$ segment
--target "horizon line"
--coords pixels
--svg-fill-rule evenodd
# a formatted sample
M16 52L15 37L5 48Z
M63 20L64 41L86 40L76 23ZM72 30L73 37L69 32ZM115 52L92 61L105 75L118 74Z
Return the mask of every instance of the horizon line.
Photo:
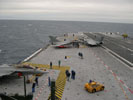
M68 21L79 22L93 22L106 23L116 23L120 24L118 23L123 24L133 24L133 22L129 23L130 22L115 22L111 21L113 22L109 21L103 21L105 22L99 21L87 21L73 20L57 20L53 19L49 20L43 19L21 19L7 18L0 18L0 20L27 20L31 21L29 20L34 21L63 21L68 22L66 21L70 22Z

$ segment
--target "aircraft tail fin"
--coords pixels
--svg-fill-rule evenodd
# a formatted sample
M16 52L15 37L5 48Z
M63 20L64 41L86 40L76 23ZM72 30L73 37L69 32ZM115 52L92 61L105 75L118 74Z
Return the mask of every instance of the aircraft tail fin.
M103 42L104 37L103 36L98 39L99 43L100 44L104 43Z
M50 41L53 45L55 42L59 42L60 41L56 39L56 36L49 36L50 40Z

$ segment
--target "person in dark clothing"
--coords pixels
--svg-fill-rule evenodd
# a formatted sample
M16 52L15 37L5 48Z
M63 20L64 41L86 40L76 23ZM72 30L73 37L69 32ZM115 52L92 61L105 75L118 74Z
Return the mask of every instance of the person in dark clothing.
M50 62L50 69L52 69L52 62Z
M67 59L67 56L65 56L65 59Z
M32 93L36 92L35 91L35 88L36 84L37 83L33 82L32 87Z
M88 82L91 83L93 81L91 80Z
M67 76L68 70L66 70L65 72L66 74L66 78Z
M61 60L59 60L58 62L59 68L61 64Z
M75 36L73 33L73 38Z
M83 54L81 52L80 57L81 55L81 59L83 59Z
M83 59L83 53L79 52L78 54L81 59Z
M67 81L69 81L70 75L70 73L67 69L66 72Z
M81 53L79 51L78 55L81 56Z
M70 77L70 72L68 70L67 77L68 82Z
M38 85L38 77L36 76L35 80L37 87Z
M71 77L74 81L75 79L75 77L76 73L73 69L71 72Z

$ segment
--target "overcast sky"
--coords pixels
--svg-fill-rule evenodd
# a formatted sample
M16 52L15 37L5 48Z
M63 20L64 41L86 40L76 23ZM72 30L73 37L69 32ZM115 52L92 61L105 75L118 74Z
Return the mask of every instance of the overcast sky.
M108 22L114 22L129 23L133 23L133 0L0 0L0 19L25 19L50 20L60 20L83 21L89 21Z

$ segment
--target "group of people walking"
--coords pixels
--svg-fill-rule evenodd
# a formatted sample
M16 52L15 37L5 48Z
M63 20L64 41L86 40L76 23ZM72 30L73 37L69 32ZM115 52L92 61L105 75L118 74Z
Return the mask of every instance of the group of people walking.
M67 80L68 82L71 75L71 79L75 80L75 77L76 73L73 69L70 74L69 70L66 70L66 74Z

